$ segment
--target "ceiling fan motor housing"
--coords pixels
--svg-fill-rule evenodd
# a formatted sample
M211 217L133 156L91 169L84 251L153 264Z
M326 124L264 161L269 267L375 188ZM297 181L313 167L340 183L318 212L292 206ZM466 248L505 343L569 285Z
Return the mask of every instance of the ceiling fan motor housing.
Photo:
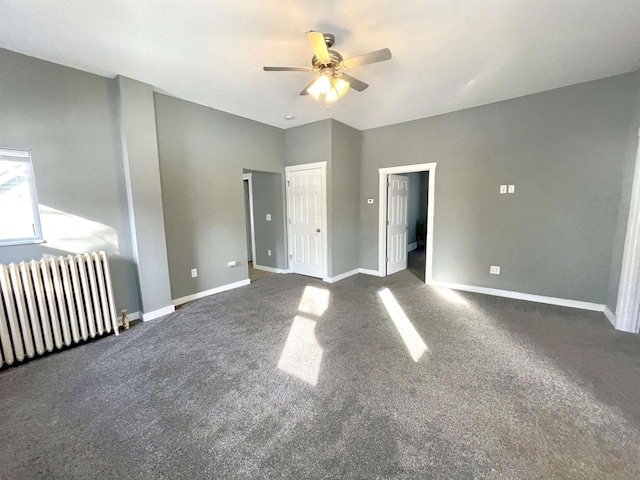
M342 56L339 52L332 50L328 50L329 55L331 62L329 65L334 67L334 68L338 67L340 63L344 60ZM311 62L314 68L321 68L325 65L318 60L318 58L314 55L311 60Z

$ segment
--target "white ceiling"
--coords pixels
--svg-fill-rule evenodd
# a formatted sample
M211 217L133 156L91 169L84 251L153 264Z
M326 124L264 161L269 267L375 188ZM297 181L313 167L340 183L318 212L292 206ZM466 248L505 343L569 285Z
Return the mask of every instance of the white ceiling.
M223 0L82 0L4 0L0 2L0 47L109 77L120 74L151 84L159 91L271 125L286 128L330 117L362 130L430 116L636 70L640 64L640 0L397 0L393 1ZM263 72L262 65L309 66L312 52L303 34L308 29L336 34L335 47L345 58L386 47L392 50L392 61L356 68L348 73L372 85L362 93L351 91L328 109L311 97L297 96L314 74L295 72ZM290 121L283 119L286 114L297 117Z

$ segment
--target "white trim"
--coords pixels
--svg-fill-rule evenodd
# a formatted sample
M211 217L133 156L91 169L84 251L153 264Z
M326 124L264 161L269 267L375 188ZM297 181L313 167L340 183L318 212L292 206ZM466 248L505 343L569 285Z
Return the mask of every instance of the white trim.
M288 269L283 269L266 266L258 265L254 262L253 264L253 268L256 269L278 274L285 274L290 273Z
M483 287L473 286L451 283L436 281L432 281L427 284L432 286L441 287L495 296L548 304L576 308L586 310L604 312L605 305L588 302L552 297L524 293Z
M615 329L633 333L640 333L640 144L637 153L632 188L632 192L625 241L617 303L615 314Z
M325 280L329 283L335 283L344 279L352 276L358 274L362 274L376 276L381 276L377 270L358 268L352 270L333 277L331 277Z
M323 161L321 162L307 163L298 165L286 166L285 168L285 172L294 171L301 171L318 168L326 169L327 161Z
M432 278L433 250L434 213L435 209L435 177L437 162L428 163L379 168L379 218L378 222L379 236L379 257L378 268L379 276L386 276L386 230L387 208L387 179L389 174L394 174L429 171L428 202L426 247L425 277L425 283L431 282Z
M604 313L607 318L614 327L615 329L616 323L616 318L615 314L611 311L607 305L604 305L603 313Z
M363 268L359 268L358 271L358 273L363 274L381 277L382 276L378 270L368 269Z
M417 242L412 242L414 243L408 244L407 251L408 252L409 252L413 251L417 249Z
M285 167L285 185L287 212L285 219L288 255L292 250L291 245L292 241L289 226L289 204L290 200L289 179L289 172L293 172L314 169L321 169L321 185L322 207L321 225L322 241L323 245L322 250L323 257L322 274L322 281L329 281L328 268L328 261L329 257L328 250L328 219L327 174L326 175L327 162L323 161ZM289 272L292 272L291 266L291 262L288 262Z
M175 306L181 305L188 302L211 295L226 291L251 284L249 279L245 279L240 281L225 285L201 292L171 300Z
M250 231L252 246L251 244L252 256L252 261L255 266L256 256L256 247L255 232L254 209L253 190L252 177L252 173L244 173L243 176L243 181L246 180L248 181L249 193L249 200L250 222Z
M142 312L142 317L143 323L169 314L175 311L175 305L171 305L146 313Z
M329 283L334 283L340 281L349 277L357 274L360 273L358 268L345 272L336 276L328 278L325 280Z

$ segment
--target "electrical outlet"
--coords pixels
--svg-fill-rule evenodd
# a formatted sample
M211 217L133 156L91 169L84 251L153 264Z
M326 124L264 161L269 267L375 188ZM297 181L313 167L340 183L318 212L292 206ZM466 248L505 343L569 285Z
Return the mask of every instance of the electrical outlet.
M508 185L508 193L514 193L515 191L515 185Z
M237 266L237 261L232 261L228 262L228 267L233 267Z
M500 266L496 266L492 265L491 267L490 265L490 274L499 275L500 275Z
M506 194L507 192L507 185L500 185L500 188L499 193L502 194Z
M267 250L268 256L271 256L272 254L271 250L269 250L271 249Z
M271 214L266 214L266 221L271 221Z
M194 278L198 276L197 269L198 268L194 268L192 269L191 270L191 277Z

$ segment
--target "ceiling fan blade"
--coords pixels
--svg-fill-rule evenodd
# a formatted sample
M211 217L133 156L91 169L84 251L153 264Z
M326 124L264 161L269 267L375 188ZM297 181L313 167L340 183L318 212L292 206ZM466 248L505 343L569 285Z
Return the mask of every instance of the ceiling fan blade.
M379 50L361 55L342 61L340 64L342 68L346 68L348 69L360 66L384 61L392 59L392 54L388 48Z
M274 67L264 66L263 69L265 71L295 71L306 72L313 71L313 68L309 67Z
M306 36L313 50L315 55L320 62L324 64L328 64L332 62L331 61L325 41L324 34L319 32L310 31L305 33Z
M309 82L299 94L300 96L309 95L308 88L310 88L317 79L318 78L314 78L311 82Z
M361 92L367 88L368 88L368 84L357 79L349 75L343 73L340 77L341 78L350 83L350 87L359 92Z

